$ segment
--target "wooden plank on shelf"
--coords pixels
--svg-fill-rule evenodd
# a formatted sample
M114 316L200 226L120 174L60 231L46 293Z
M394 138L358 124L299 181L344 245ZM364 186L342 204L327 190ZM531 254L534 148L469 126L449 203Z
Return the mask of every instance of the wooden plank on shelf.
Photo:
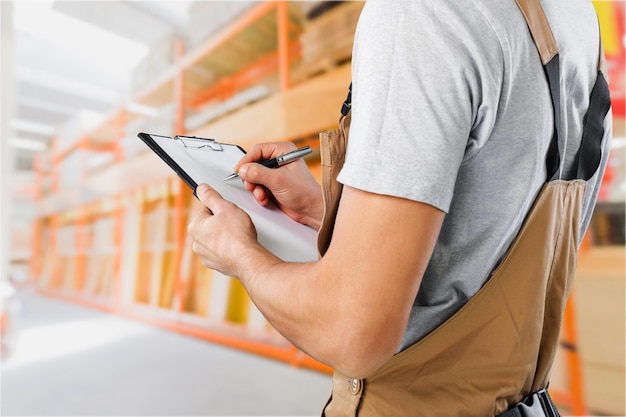
M176 174L153 152L146 147L146 151L139 154L135 157L121 162L99 171L87 178L83 185L95 194L102 195L114 195L140 186L144 184L148 184L174 177Z
M198 136L218 138L223 141L236 143L248 147L255 143L270 141L281 141L309 136L317 132L335 127L339 121L341 105L345 99L351 78L351 64L346 64L336 69L300 84L287 91L275 95L244 108L235 113L229 114L207 125L195 130L190 134Z
M45 288L49 288L49 287L56 263L56 255L53 250L47 250L42 246L40 250L41 255L43 258L40 271L40 275L38 278L38 283L40 287ZM49 223L42 231L42 242L49 242L53 241L55 232L51 227Z
M208 313L209 303L209 294L210 294L213 277L213 271L207 268L204 268L201 273L197 276L196 281L195 292L194 290L195 298L195 307L194 312L202 317L206 317Z
M60 288L66 291L72 292L75 290L76 272L76 258L75 253L74 255L64 256L60 258L61 263Z
M100 263L99 257L93 252L95 251L90 251L88 255L86 264L85 273L85 278L84 285L82 291L83 295L91 295L95 294L97 286L97 279Z
M191 311L190 304L193 304L190 299L190 294L193 293L195 285L195 277L192 269L193 265L192 266L193 259L190 240L187 238L182 249L180 272L181 297L177 302L182 303L182 306L177 304L173 305L173 308L188 312Z
M345 2L320 16L307 22L300 37L302 58L293 75L294 80L304 79L328 71L351 60L355 31L360 14L363 7L364 2Z
M171 308L174 296L176 272L175 265L175 254L173 250L168 250L164 253L163 260L163 264L161 272L160 294L159 299L159 306L165 308Z
M212 278L211 291L210 290L208 309L208 318L213 321L224 322L226 318L230 285L232 278L224 275L214 270Z
M185 91L185 97L191 93L193 96L193 92L201 90L215 84L220 79L214 71L199 63L188 68L183 75L183 83Z
M165 72L146 87L135 97L134 101L135 101L143 105L154 107L161 107L173 101L174 99L174 86L175 68L172 67Z
M121 258L121 263L119 272L120 276L121 290L121 300L123 304L129 304L133 302L133 296L135 289L136 277L138 270L138 262L140 251L140 242L142 221L141 220L141 210L143 203L143 194L140 189L127 196L123 203L125 207L122 231L123 234L122 239Z
M152 257L149 274L150 292L149 303L154 306L159 306L161 286L163 274L164 257L166 250L166 238L168 213L169 209L166 200L162 200L157 203L150 226L152 229L153 234L150 240L150 250Z
M90 234L89 243L86 256L87 256L83 289L82 294L91 296L96 294L99 284L101 272L103 268L103 256L108 248L108 243L112 238L107 238L107 234L112 234L113 230L108 225L100 210L102 206L101 203L96 210L94 205L91 207L92 211L89 221L89 230Z
M597 415L616 416L622 416L626 415L625 395L626 387L623 370L590 364L586 364L583 368L584 382L583 380L587 409Z
M255 332L263 332L267 331L268 323L266 319L254 303L250 299L248 313L247 328Z
M230 286L227 305L226 321L238 324L247 324L250 301L245 289L239 280L233 278L230 282Z
M166 183L160 182L148 186L143 190L140 220L140 237L139 258L135 284L135 300L141 303L147 303L156 306L158 302L158 286L160 279L160 270L162 263L162 255L166 245L164 227L163 222L167 215L164 199L167 188Z
M181 255L179 276L180 284L180 299L175 299L176 303L173 307L177 310L184 312L194 312L195 302L194 297L196 290L196 272L194 263L195 257L191 248L191 236L185 235L183 247L179 249L182 251ZM194 208L199 208L196 198L188 198L184 200L184 207L185 215L183 220L184 224L188 223L191 212L195 212Z
M138 258L138 262L137 273L135 277L134 292L134 302L149 304L150 297L149 274L152 257L152 253L142 249L139 253Z
M207 317L209 313L210 297L212 289L213 277L214 271L203 266L199 258L195 258L196 269L195 272L193 289L191 293L193 301L193 307L192 312L202 317Z
M99 271L98 278L95 295L109 297L113 295L113 286L115 270L116 258L116 254L105 254L101 256L100 268Z

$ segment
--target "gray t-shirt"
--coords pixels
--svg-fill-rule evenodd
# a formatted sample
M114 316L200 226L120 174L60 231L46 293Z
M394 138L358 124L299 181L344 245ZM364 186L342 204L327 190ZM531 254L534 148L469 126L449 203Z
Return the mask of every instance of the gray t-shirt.
M479 290L508 249L546 178L545 157L553 129L552 107L546 80L537 51L522 15L513 0L368 0L359 21L353 51L353 101L351 130L345 165L339 176L341 183L370 192L401 197L429 204L447 213L440 235L414 304L400 350L413 344L450 317ZM560 49L562 126L565 167L570 167L581 137L582 122L596 75L599 50L598 22L591 2L587 0L542 1ZM611 117L607 116L602 169L589 181L583 225L588 223L608 154Z

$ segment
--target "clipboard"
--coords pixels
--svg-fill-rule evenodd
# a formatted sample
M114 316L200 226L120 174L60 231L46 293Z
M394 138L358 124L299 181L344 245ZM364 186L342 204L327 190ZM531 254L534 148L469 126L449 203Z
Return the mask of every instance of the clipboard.
M313 229L291 219L275 205L261 206L245 188L242 181L222 181L225 177L231 174L236 163L246 154L245 150L237 145L221 143L213 139L190 136L177 136L173 137L142 133L137 136L168 165L194 192L198 184L206 183L216 190L225 199L235 204L246 212L250 217L257 230L258 242L269 251L286 262L306 262L318 260L318 255L316 242L317 232Z

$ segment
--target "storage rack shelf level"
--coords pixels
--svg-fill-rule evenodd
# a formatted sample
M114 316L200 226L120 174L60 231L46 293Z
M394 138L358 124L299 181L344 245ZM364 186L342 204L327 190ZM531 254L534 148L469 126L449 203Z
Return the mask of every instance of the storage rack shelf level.
M287 362L294 365L330 372L328 368L300 352L262 321L236 280L216 275L200 277L190 255L185 228L190 209L197 209L190 192L155 155L148 150L129 157L124 152L127 125L147 117L125 102L102 123L69 146L56 146L48 164L38 163L37 175L42 183L51 178L53 184L47 191L40 187L38 204L39 214L33 239L36 257L31 266L41 291L46 294L190 335ZM289 79L300 55L298 37L301 30L300 16L288 2L263 2L255 6L227 28L187 54L183 54L182 43L175 43L177 60L159 79L135 96L132 102L145 106L158 107L174 103L174 132L213 136L210 130L219 128L234 131L242 117L239 110L193 131L185 128L185 118L198 107L227 99L246 87L278 77L278 88L270 96L245 108L249 117L280 111L281 106L294 107L293 100L315 101L321 94L333 107L316 112L311 119L294 129L283 128L270 135L255 131L231 140L246 147L259 140L305 140L316 131L334 127L337 123L338 106L349 82L349 67L344 67L325 78L327 85L319 92L319 79L296 84ZM61 165L79 151L108 152L114 156L113 163L94 170L79 165L76 181L68 186L59 182ZM221 317L208 318L210 306L202 305L197 289L211 281L213 291L219 281L225 298ZM241 50L252 38L257 55L245 53L233 67L218 67L227 51L235 45ZM168 225L166 229L148 229L149 221ZM277 123L283 122L292 115L283 110ZM97 276L88 276L96 270L106 271ZM154 234L142 238L147 229ZM106 248L96 242L107 240Z

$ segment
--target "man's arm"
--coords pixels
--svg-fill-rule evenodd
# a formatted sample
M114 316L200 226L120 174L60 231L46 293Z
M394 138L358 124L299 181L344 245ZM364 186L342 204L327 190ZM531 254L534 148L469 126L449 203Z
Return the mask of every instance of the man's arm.
M331 245L325 256L317 262L300 264L283 262L257 244L253 226L244 221L245 214L235 206L226 202L213 190L199 187L198 196L216 215L212 216L205 210L196 216L189 227L194 243L194 251L201 256L205 265L239 278L253 301L273 326L295 345L315 358L352 377L367 377L395 354L401 341L412 306L444 218L444 213L429 205L395 197L373 194L348 187L344 188Z

